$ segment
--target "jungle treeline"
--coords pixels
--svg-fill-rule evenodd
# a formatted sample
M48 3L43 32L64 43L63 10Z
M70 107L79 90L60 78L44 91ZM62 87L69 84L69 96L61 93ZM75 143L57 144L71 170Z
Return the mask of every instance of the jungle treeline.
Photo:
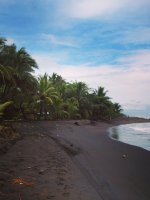
M29 55L25 48L17 49L16 44L8 45L6 39L0 36L0 117L1 121L4 120L49 120L72 119L81 119L104 120L109 120L115 117L122 115L122 109L120 103L113 103L111 99L107 94L107 92L104 87L99 86L97 89L92 89L88 88L87 84L83 82L67 82L62 76L55 73L50 75L46 73L37 77L34 76L34 70L38 68L36 61Z

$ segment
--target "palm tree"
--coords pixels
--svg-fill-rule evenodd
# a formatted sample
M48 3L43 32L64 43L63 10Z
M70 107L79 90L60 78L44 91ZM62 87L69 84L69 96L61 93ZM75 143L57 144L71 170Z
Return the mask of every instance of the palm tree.
M1 64L0 65L0 84L1 86L4 85L6 86L7 82L13 80L12 77L13 70L9 67L6 67Z
M65 88L66 90L66 83L67 85L66 81L62 78L63 77L55 73L53 73L52 76L49 77L50 80L57 91L62 98L64 98Z
M93 106L91 107L93 107L92 111L93 109L92 114L93 112L92 117L92 118L97 119L102 119L106 118L107 114L108 116L108 111L110 107L110 97L106 96L107 92L106 90L105 92L105 88L100 86L97 90L95 90L91 96L93 97L91 98Z
M68 98L64 104L64 109L65 107L64 111L65 109L68 113L70 119L80 118L81 117L79 113L79 104L76 98L74 97L70 98Z
M40 119L43 113L45 115L45 119L46 119L47 113L48 112L47 109L49 105L53 105L54 104L54 100L58 99L58 95L55 89L52 85L51 80L50 82L49 77L46 73L42 76L39 76L38 79L38 95L37 93L38 97L37 102L39 104L40 108Z
M0 37L0 105L7 105L6 102L14 102L13 106L16 113L20 113L25 117L27 112L37 112L38 108L41 117L43 112L46 120L47 112L51 112L51 116L56 119L73 118L79 117L84 118L94 117L98 119L110 119L115 116L119 115L122 110L120 105L117 103L113 103L107 95L107 92L104 87L100 87L92 93L89 93L89 89L84 82L79 82L69 83L64 80L59 74L53 73L51 77L46 74L39 76L37 80L32 74L37 67L36 61L30 56L24 48L18 50L15 44L11 45L7 45L5 38ZM12 105L5 110L12 108ZM8 115L9 115L10 111L9 109Z
M69 98L73 97L77 99L79 107L79 114L84 118L88 118L89 116L89 111L90 113L89 108L90 108L89 104L88 95L88 90L89 90L87 86L84 82L73 82L75 83L71 84L70 90L70 94Z
M33 85L33 77L31 74L31 72L34 72L34 69L38 68L38 67L34 59L28 54L24 48L22 48L17 51L16 44L15 46L14 44L9 46L5 45L0 55L0 64L6 67L6 68L11 67L13 70L12 75L15 80L16 84L16 87L21 87L23 83L25 85L27 78L29 82L30 79L32 83L31 85Z
M10 95L10 90L11 92L14 87L15 89L15 82L12 76L13 70L12 68L8 67L6 67L0 64L0 102L2 103L9 100L13 100L12 99Z
M11 44L13 45L5 45L2 50L1 55L1 64L3 64L5 66L10 66L15 69L18 74L21 74L21 72L33 72L36 67L37 69L37 65L34 59L26 52L25 48L22 48L17 51L17 48L15 44Z
M60 119L65 119L70 117L70 115L67 109L66 108L66 103L64 103L63 99L59 96L50 107L51 113L51 117L49 118L57 120Z
M56 74L58 73L53 73L51 77L50 78L50 79L54 85L57 85L63 82L65 82L65 80L61 77L63 76Z
M0 79L3 81L1 89L1 94L3 98L4 101L7 101L9 99L14 101L15 103L14 105L19 112L23 113L24 108L23 107L24 100L31 95L36 91L37 82L36 80L30 72L34 72L34 69L38 67L34 59L28 54L24 48L22 48L17 51L17 47L14 44L9 46L3 43L4 40L0 40L1 41L2 47L0 53L0 65L1 63L0 70L0 76L4 79Z
M105 92L105 88L100 86L99 86L97 90L94 91L94 94L99 97L104 97L110 99L110 98L106 96L106 95L108 91L106 90Z
M123 110L120 104L118 103L114 103L113 105L115 114L118 115L120 115Z
M5 38L1 37L0 38L0 52L1 52L3 47L4 47L6 40Z

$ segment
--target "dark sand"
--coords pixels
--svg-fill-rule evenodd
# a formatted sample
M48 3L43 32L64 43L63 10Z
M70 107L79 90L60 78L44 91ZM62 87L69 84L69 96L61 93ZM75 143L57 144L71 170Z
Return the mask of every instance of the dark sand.
M144 122L136 118L134 119L122 119L116 120L111 123L96 122L91 125L89 121L80 121L75 126L74 121L46 122L26 122L15 124L15 125L22 135L22 138L12 145L9 148L5 153L0 152L0 200L12 200L16 199L21 200L43 200L47 199L68 200L150 200L150 152L143 149L112 140L108 136L107 129L113 125L137 122ZM22 184L15 183L17 179ZM123 155L126 155L125 159Z

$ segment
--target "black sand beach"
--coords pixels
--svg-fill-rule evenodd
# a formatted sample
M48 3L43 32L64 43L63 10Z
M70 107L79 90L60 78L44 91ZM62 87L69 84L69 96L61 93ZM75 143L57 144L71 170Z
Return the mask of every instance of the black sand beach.
M108 136L107 132L108 128L118 124L137 122L142 122L135 119L133 120L125 119L123 120L116 120L111 123L97 122L91 124L88 120L80 121L75 125L73 121L47 122L28 122L16 123L15 125L22 135L21 139L14 144L4 153L1 152L0 159L0 199L5 200L17 199L20 200L36 199L43 200L48 199L91 200L150 200L150 192L149 188L150 184L150 175L149 171L150 167L150 152L143 149L112 140Z

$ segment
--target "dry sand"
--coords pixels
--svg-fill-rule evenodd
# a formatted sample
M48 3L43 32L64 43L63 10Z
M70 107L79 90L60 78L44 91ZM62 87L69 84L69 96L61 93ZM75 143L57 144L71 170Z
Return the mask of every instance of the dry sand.
M21 200L43 200L47 199L66 200L150 200L150 175L149 171L150 167L150 152L137 147L132 146L111 140L108 136L107 131L108 128L115 124L121 124L139 121L136 118L131 120L127 119L119 120L121 119L111 122L114 124L99 122L90 124L89 121L80 121L75 126L74 121L46 122L27 122L14 124L23 136L5 152L0 155L0 200L12 200L16 199ZM127 155L124 159L123 155Z

